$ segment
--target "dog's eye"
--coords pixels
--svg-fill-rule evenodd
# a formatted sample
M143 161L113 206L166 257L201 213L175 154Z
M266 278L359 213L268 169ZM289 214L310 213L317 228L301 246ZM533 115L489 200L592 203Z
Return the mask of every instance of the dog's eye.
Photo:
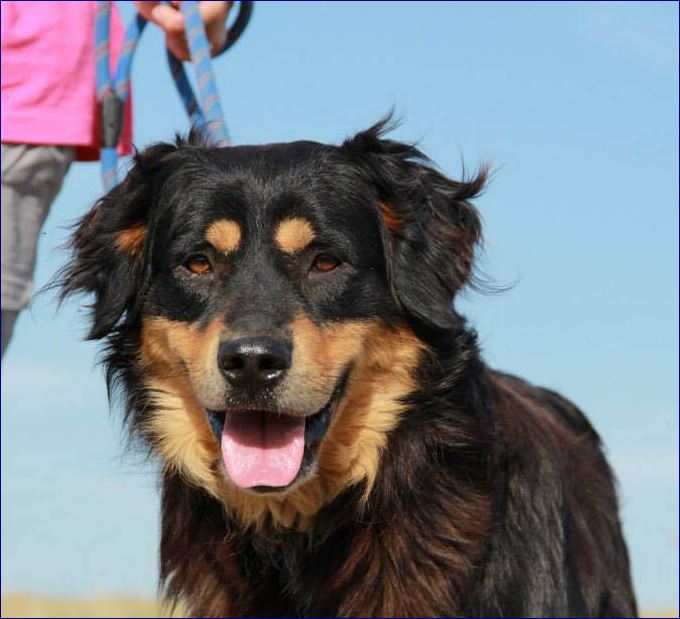
M184 264L185 268L187 268L192 273L201 275L210 273L212 270L212 266L208 258L202 255L194 255L189 258Z
M318 254L315 258L312 264L312 270L323 273L329 272L333 270L340 265L340 260L328 254Z

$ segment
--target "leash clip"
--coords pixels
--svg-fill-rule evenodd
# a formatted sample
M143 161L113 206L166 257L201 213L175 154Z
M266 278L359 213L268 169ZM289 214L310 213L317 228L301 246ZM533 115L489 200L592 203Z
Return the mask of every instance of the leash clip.
M101 141L103 147L115 148L117 146L122 130L124 111L124 107L123 103L118 97L114 91L109 91L101 98Z

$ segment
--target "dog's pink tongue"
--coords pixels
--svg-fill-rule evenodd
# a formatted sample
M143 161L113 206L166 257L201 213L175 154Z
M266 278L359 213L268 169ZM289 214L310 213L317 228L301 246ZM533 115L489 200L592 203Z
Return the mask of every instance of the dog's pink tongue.
M305 422L304 418L295 418L254 411L231 413L227 411L221 441L221 446L224 463L229 476L236 485L243 488L258 486L283 487L292 482L297 475L301 465L303 455Z

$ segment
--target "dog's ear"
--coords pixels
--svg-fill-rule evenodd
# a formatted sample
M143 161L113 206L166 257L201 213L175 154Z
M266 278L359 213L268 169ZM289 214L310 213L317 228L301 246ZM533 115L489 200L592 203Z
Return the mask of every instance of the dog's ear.
M131 311L141 296L148 273L144 273L144 265L148 263L144 258L149 236L148 223L149 214L152 203L156 173L163 166L164 158L177 148L169 144L157 144L136 155L134 165L123 181L100 199L90 211L77 223L69 244L72 254L71 260L59 274L60 295L62 299L76 293L94 293L89 339L100 339L109 334L117 325L125 313Z
M479 214L469 201L481 192L487 177L486 167L470 181L453 181L434 168L428 158L412 145L382 138L391 129L389 117L345 142L342 149L375 189L375 203L383 228L383 236L390 283L395 298L408 313L427 325L440 328L449 328L454 320L453 297L471 279L476 246L481 238L481 222Z

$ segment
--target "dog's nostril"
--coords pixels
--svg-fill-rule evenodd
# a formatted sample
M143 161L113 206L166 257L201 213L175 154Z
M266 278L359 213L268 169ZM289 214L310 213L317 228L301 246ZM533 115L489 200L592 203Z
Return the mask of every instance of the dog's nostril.
M242 356L236 355L225 358L221 365L223 370L243 370L245 366L245 362Z
M271 355L263 355L259 360L259 369L264 370L270 371L283 370L288 369L289 365L285 358L278 357Z

